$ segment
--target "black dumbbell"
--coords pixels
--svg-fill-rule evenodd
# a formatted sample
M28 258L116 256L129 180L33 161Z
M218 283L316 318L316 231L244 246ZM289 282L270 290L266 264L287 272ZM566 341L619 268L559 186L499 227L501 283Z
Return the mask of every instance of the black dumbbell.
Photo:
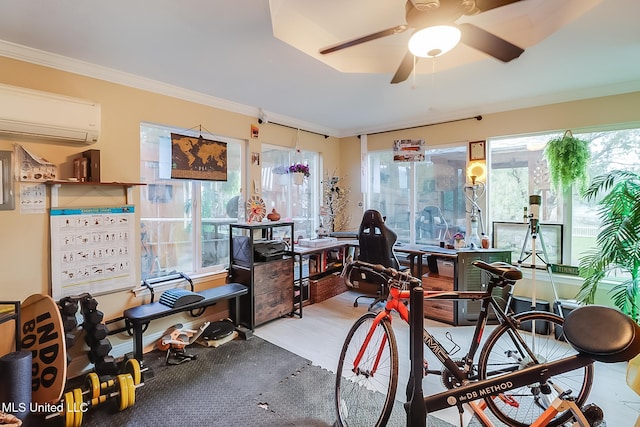
M67 315L63 314L61 315L63 324L63 328L65 332L69 332L73 330L77 325L77 320L75 314L71 315Z
M106 356L102 358L98 358L93 362L95 370L99 375L115 375L119 372L119 367L115 359L111 356Z
M105 344L104 343L109 341L104 333L104 329L101 327L99 327L85 332L85 341L87 345L91 348L98 346ZM96 334L93 334L95 330Z
M65 344L67 349L68 349L74 346L78 339L79 335L78 330L73 330L75 331L66 332L65 335Z
M112 348L110 341L106 338L94 342L90 346L90 352L94 354L98 358L104 357L108 355Z
M72 315L76 316L75 315L78 310L78 305L77 301L75 301L67 297L60 300L59 305L62 314L65 315L71 316Z
M99 310L92 310L90 311L83 311L85 330L88 326L89 330L99 324L101 324L104 317L104 313Z
M92 311L96 309L98 305L98 301L95 298L92 297L83 299L82 304L83 311L86 310Z
M100 340L106 338L108 334L108 328L105 324L101 323L96 325L93 328L86 332L91 335L93 339Z
M85 329L85 341L87 345L92 346L92 344L108 337L108 329L106 325L102 324L98 324L91 328Z

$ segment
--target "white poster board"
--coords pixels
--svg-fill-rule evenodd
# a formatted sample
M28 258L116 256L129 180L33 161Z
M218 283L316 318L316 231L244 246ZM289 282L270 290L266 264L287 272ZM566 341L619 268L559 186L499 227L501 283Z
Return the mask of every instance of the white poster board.
M57 300L63 297L87 292L93 295L97 295L135 287L135 243L139 241L135 237L135 217L134 206L115 207L71 208L51 208L50 213L51 248L52 297Z

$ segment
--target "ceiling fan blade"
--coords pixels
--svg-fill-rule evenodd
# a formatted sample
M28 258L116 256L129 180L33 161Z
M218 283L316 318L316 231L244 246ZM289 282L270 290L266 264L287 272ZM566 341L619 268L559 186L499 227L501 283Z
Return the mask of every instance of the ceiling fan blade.
M367 42L388 36L400 33L406 30L409 26L404 24L391 28L387 29L374 33L361 37L324 48L319 51L320 54L326 54L330 53Z
M481 12L483 12L500 7L521 1L523 0L475 0L476 6Z
M504 62L508 62L520 56L525 50L509 42L474 25L467 23L463 23L458 25L462 33L461 38L461 42L469 46L496 58Z
M391 84L395 84L403 82L408 78L413 70L414 64L414 56L411 52L407 51L400 64L396 72L391 81Z

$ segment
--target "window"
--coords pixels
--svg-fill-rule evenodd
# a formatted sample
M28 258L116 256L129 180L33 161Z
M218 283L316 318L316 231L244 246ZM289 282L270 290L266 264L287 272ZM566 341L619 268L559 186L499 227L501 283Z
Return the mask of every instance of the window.
M564 244L562 250L562 263L577 266L582 253L594 246L599 228L599 223L596 204L584 201L575 188L566 194L557 194L549 182L549 171L543 154L546 142L555 137L561 137L563 133L547 133L542 134L490 139L491 158L489 182L490 194L489 206L491 221L524 222L524 208L529 206L528 195L540 195L542 200L539 218L541 223L554 223L563 224ZM579 132L572 131L575 137L588 141L591 154L588 172L592 178L615 169L624 169L636 172L640 172L640 128ZM520 254L522 248L514 243L512 249ZM547 247L547 251L551 252L555 249ZM539 231L544 232L544 224ZM545 239L545 247L550 245Z
M147 124L143 124L140 131L141 163L141 180L148 185L141 187L141 263L142 279L161 276L174 271L190 274L200 274L222 270L228 266L229 256L229 224L237 220L237 203L243 171L244 141L211 135L201 135L206 138L227 143L227 181L201 181L170 178L171 158L171 132L191 134L183 130ZM199 133L191 132L192 136L198 137Z
M465 147L426 150L426 162L394 162L392 150L368 153L368 171L369 177L367 206L380 211L389 225L398 235L399 242L439 245L441 241L450 241L456 232L466 232L465 196L464 191L467 152Z
M296 235L294 239L300 236L307 237L315 237L315 231L319 225L319 214L320 196L319 192L321 173L319 154L311 151L299 151L263 144L261 156L261 168L262 196L265 202L268 213L275 209L283 218L292 218ZM295 163L309 164L310 170L310 176L300 185L296 185L288 172L288 167Z

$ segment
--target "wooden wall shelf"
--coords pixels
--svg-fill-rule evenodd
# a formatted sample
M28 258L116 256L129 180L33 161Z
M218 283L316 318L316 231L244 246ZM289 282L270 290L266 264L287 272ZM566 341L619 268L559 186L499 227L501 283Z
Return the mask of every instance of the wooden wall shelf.
M146 185L145 183L123 182L101 182L81 181L59 180L53 181L46 181L45 184L51 187L51 207L58 207L58 191L61 186L70 186L68 185L77 186L102 186L121 187L126 190L126 204L132 204L132 188L135 186L141 186Z
M117 186L126 187L148 185L144 183L124 182L100 182L82 181L60 180L56 180L54 181L46 181L45 183L48 185L82 185L105 186Z

